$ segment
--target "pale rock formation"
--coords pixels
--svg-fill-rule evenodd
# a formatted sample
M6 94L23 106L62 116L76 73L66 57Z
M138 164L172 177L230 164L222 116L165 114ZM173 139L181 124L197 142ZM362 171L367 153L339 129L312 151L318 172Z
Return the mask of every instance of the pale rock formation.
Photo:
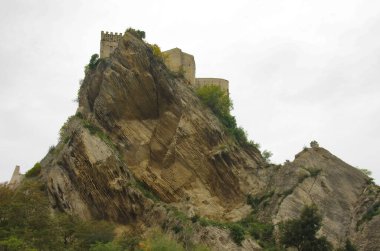
M362 172L352 167L321 147L306 148L298 154L293 162L288 162L282 166L267 164L258 149L252 146L241 146L229 134L212 112L197 97L185 78L173 76L161 61L154 56L149 46L127 32L119 42L118 47L109 58L101 61L96 69L87 73L79 93L79 115L69 120L66 134L68 141L58 143L55 153L50 153L41 161L43 177L47 184L49 196L54 207L85 218L107 219L126 224L142 222L146 228L172 220L165 205L175 206L191 216L195 214L219 220L235 221L245 217L252 209L246 204L247 194L261 199L257 206L258 216L261 220L276 223L288 219L298 217L304 205L315 203L324 217L323 226L319 234L324 234L338 248L349 238L362 250L380 250L379 230L380 216L376 215L370 219L363 220L368 210L379 202L380 191ZM260 250L256 242L246 240L241 248L234 245L226 230L207 228L198 228L193 237L215 246L215 250ZM160 201L154 201L148 193L153 193Z

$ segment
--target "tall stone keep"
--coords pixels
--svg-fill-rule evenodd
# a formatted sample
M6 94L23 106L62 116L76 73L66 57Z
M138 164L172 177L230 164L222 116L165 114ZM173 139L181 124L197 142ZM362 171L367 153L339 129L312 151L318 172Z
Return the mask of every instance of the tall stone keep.
M194 56L184 52L180 48L175 48L163 52L164 56L164 61L166 65L171 71L178 72L183 72L185 77L190 83L192 86L199 87L207 85L216 85L221 87L221 89L229 93L229 84L228 80L223 79L219 78L196 78L196 67L195 63Z
M111 53L115 50L118 45L119 40L122 38L122 33L116 33L110 32L112 33L101 31L100 51L100 58L105 58L109 57Z
M165 57L165 61L164 59L166 65L171 71L178 72L183 72L184 74L185 79L189 81L191 85L195 85L195 63L194 56L184 52L180 49L178 48L174 48L164 52L163 53Z

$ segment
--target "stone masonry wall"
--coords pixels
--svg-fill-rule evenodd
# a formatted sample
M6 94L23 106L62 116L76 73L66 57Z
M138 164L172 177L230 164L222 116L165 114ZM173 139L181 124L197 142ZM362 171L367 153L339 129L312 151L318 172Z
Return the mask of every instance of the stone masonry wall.
M122 33L116 33L110 32L112 33L101 31L100 53L100 58L105 58L110 56L110 55L115 49L118 45L119 40L122 38Z
M200 87L200 86L209 85L215 85L220 86L222 90L227 91L225 92L229 93L229 81L224 79L216 78L196 78L196 82L195 86Z
M195 85L195 63L194 56L186 53L181 51L183 50L176 48L175 48L170 50L163 52L165 56L165 63L168 68L172 71L177 72L183 71L184 73L184 77L189 81L191 85Z

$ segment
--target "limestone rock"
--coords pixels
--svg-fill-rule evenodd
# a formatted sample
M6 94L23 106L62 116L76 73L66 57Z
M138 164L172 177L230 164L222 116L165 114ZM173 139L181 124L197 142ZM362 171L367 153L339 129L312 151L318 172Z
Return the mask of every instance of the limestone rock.
M169 217L161 204L171 204L191 216L195 214L219 220L236 221L246 216L252 210L246 203L248 194L258 199L258 218L275 223L298 216L303 206L312 203L317 205L324 217L323 226L320 233L325 235L337 248L349 238L363 250L380 250L379 227L380 219L378 215L362 221L368 210L379 202L379 190L377 186L369 184L369 178L316 144L296 155L295 161L280 165L268 165L257 148L240 146L227 132L210 110L202 104L186 80L172 75L161 61L154 56L149 46L126 32L111 57L102 59L96 69L87 73L80 90L77 115L69 120L66 126L65 137L57 146L55 151L47 155L41 163L51 202L54 207L85 218L107 219L124 224L142 221L147 228L152 224L159 224ZM212 245L218 250L261 250L257 243L247 240L242 247L234 246L226 231L209 227L200 229L194 237ZM161 202L155 202L156 196Z

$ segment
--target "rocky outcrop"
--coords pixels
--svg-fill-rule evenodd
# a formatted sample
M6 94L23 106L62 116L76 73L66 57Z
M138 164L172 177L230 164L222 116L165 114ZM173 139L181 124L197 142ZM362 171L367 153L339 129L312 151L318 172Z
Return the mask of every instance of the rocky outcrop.
M148 45L127 34L109 60L101 62L96 71L87 75L80 93L80 105L79 110L87 120L99 125L112 139L122 159L136 178L146 184L163 202L186 204L188 209L203 215L216 218L227 218L235 214L234 210L245 206L246 195L255 183L260 183L259 179L247 173L255 172L263 160L258 150L254 148L240 148L230 136L226 134L225 130L215 117L198 99L185 79L174 77L161 61L154 57ZM246 177L252 177L249 181Z
M102 59L95 70L88 70L80 90L78 114L70 118L64 128L60 143L41 162L43 174L53 206L72 214L87 218L107 219L126 224L143 220L148 226L154 218L157 225L169 217L165 210L159 209L161 204L169 204L185 212L190 216L195 214L219 220L236 221L247 215L253 209L246 203L248 193L254 199L259 218L275 223L298 216L303 205L315 203L325 218L320 234L325 234L336 247L351 238L362 250L380 250L380 243L376 229L379 225L380 216L364 217L369 209L379 201L378 187L370 184L368 177L314 143L312 148L304 149L293 161L280 166L266 164L258 149L251 146L241 146L228 133L211 111L201 103L186 80L171 73L159 59L153 55L150 46L127 32L110 58ZM194 237L206 236L203 241L216 246L222 250L233 250L231 240L226 237L228 233L211 228L201 228ZM246 250L261 248L254 242L246 242Z
M365 244L357 242L361 250L376 250L380 248L380 242L371 236L379 234L376 229L380 215L374 217L369 221L362 219L366 213L380 198L379 188L371 183L371 179L357 169L344 162L323 148L313 144L313 147L305 149L295 156L294 161L286 163L282 166L275 167L263 176L268 185L265 192L256 195L260 202L257 206L259 214L262 218L271 219L275 225L285 220L298 217L304 205L316 204L323 217L323 225L319 233L327 237L330 242L336 247L344 245L345 241L359 239L364 240ZM365 206L363 201L367 201ZM365 246L370 245L370 249Z

